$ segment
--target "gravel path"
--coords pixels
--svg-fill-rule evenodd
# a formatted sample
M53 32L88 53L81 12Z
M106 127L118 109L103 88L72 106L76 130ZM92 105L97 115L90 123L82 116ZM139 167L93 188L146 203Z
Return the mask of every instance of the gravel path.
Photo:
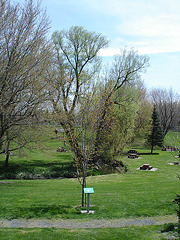
M177 222L177 216L175 215L172 215L168 216L147 217L143 217L134 219L118 219L108 220L102 219L82 220L76 219L78 220L66 220L58 219L60 220L50 219L41 219L37 220L33 219L26 220L22 219L20 220L16 219L12 220L4 220L0 219L0 228L60 228L65 229L86 228L112 228L130 226L138 226L157 225L161 225L167 223L173 223Z

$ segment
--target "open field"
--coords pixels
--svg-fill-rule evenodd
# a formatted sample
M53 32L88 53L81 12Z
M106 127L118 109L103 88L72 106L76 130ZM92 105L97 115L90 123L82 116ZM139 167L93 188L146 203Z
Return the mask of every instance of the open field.
M128 161L134 161L133 166L127 174L118 174L102 175L87 178L87 187L93 187L95 191L95 194L91 196L90 204L95 206L90 208L95 211L95 216L90 215L88 216L80 214L78 205L81 203L81 188L79 182L75 179L33 180L0 180L0 187L1 191L0 200L0 218L19 218L23 217L27 218L38 217L51 217L74 218L114 218L127 217L150 216L173 214L175 205L172 200L177 196L175 194L179 192L179 180L176 178L179 171L179 166L170 166L168 163L168 159L160 164L160 159L157 164L155 160L151 160L151 164L159 168L156 172L138 171L136 169L139 165L143 163L143 159L138 160L125 160Z
M177 177L180 173L180 169L179 165L168 165L176 160L170 152L166 152L159 150L155 150L153 155L147 153L151 151L137 144L132 146L141 153L138 159L129 159L126 154L119 156L119 160L126 164L128 170L127 173L91 176L87 177L87 187L93 187L95 192L90 198L90 210L95 210L95 214L81 214L79 205L81 204L81 187L77 179L73 178L70 179L64 178L36 180L24 180L2 179L3 174L8 174L3 167L4 160L1 155L1 168L0 172L1 176L0 185L0 218L3 219L60 219L78 219L84 221L90 219L112 219L163 216L176 214L175 209L177 206L173 201L180 189L180 181ZM17 229L0 229L0 239L103 239L163 239L160 230L161 226L148 226L146 227L128 227L118 228L70 230L50 229L31 229L27 230ZM72 168L72 156L68 153L57 153L56 150L59 145L59 140L51 137L48 143L47 151L30 151L26 156L22 154L19 158L15 153L11 158L10 162L9 175L14 170L13 174L23 174L24 169L32 169L33 174L44 171L46 172L59 169L58 176L59 177L64 170L67 171ZM138 167L144 163L148 163L158 170L156 171L149 171L137 170Z
M180 172L180 165L168 165L175 160L170 153L159 150L156 150L154 155L139 155L139 159L128 159L126 155L119 157L127 166L129 172L122 174L115 174L92 176L87 177L87 187L93 187L95 192L90 199L91 209L95 211L95 215L88 215L80 214L81 194L81 186L76 178L67 179L23 180L0 180L0 187L1 191L0 200L0 217L9 219L18 218L42 218L46 217L53 218L94 218L122 218L146 216L167 215L175 213L173 200L179 192L180 182L177 177ZM58 160L52 157L52 163L50 158L38 160L34 160L34 165L40 167L46 167L47 169L51 167L57 168ZM136 169L144 163L148 163L158 169L155 172L139 170ZM68 153L58 153L59 164L63 164L60 159L66 154L68 158ZM147 153L149 151L144 149L138 149L139 152ZM53 155L57 155L56 150ZM63 163L68 159L65 159ZM32 160L30 159L31 165Z

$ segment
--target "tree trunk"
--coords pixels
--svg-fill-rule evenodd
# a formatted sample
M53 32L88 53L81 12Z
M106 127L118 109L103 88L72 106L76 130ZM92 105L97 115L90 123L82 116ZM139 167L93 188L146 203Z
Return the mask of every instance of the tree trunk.
M84 175L83 179L82 188L82 207L86 206L85 205L85 198L84 189L86 186L86 178Z
M104 129L104 125L106 116L108 111L109 105L110 107L111 98L114 92L114 90L112 90L107 96L105 100L104 107L103 106L101 117L100 116L98 128L96 134L95 145L94 150L95 156L94 161L97 161L98 160L99 152L100 152L99 149L102 144L101 138L101 134Z
M3 141L0 137L0 151L4 150L3 149Z
M180 231L180 203L177 205L179 205L178 218L178 227Z
M9 153L10 140L8 139L7 141L6 154L5 167L8 167L9 165L9 161L10 151ZM7 138L9 138L9 134L7 132Z
M10 157L9 150L6 154L5 167L9 167L9 155Z
M82 183L80 181L80 183L82 187L82 207L86 206L85 205L85 198L84 189L86 186L86 170L83 165L85 160L84 157L83 153L80 146L79 145L77 137L74 128L73 123L70 119L65 123L61 123L62 126L65 132L67 138L72 150L73 151L75 155L75 159L77 167L78 168L82 171L82 175L77 177L81 177L83 178Z
M151 147L151 154L153 154L153 147L154 147L152 142Z
M78 142L78 140L76 136L76 133L75 133L73 124L71 120L69 118L66 123L61 123L62 126L64 130L69 143L71 147L71 148L75 154L76 159L80 159L83 158L82 152Z

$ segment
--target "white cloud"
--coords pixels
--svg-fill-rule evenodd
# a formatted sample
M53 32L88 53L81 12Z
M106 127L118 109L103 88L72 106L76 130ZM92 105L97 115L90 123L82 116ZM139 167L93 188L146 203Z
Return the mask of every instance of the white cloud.
M139 54L146 54L161 53L180 52L180 48L179 39L171 38L154 38L156 39L151 39L151 42L149 39L142 41L130 41L126 40L120 44L116 47L110 47L106 49L102 49L99 54L101 56L113 56L116 54L120 54L120 48L128 47L129 48L133 48L139 52Z
M149 37L162 36L176 36L180 37L180 31L179 33L180 25L180 16L169 14L159 14L155 16L151 15L145 16L134 16L128 19L123 21L118 27L119 31L125 34L136 36L145 36Z
M176 15L167 15L161 14L155 17L149 16L144 16L143 18L135 17L129 21L125 22L118 26L119 32L128 37L132 37L135 39L127 41L127 45L133 46L138 49L144 53L152 53L169 52L173 52L180 51L180 30L179 32L180 26L180 17Z
M105 49L101 49L99 52L99 56L105 57L109 57L113 56L117 54L120 54L120 49L111 47L109 47Z
M157 0L135 0L137 1L131 0L91 0L89 3L92 7L99 11L103 12L107 17L118 16L118 20L117 25L111 27L116 29L117 35L116 39L111 38L112 47L102 50L101 53L103 56L107 54L107 56L114 55L114 53L118 52L118 48L123 46L132 47L139 50L139 52L148 54L151 53L174 52L180 51L180 14L179 16L180 8L180 1L176 0ZM121 38L121 41L118 40Z

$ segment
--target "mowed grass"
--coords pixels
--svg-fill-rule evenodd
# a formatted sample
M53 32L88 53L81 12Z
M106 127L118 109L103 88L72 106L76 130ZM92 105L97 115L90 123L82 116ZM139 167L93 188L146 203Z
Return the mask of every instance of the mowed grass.
M63 229L0 229L0 235L1 239L6 240L43 240L75 240L73 239L82 240L86 239L91 240L97 239L95 240L115 240L119 239L124 240L152 240L165 239L165 234L161 234L161 230L164 226L149 226L147 227L130 227L117 228L95 229L71 229L67 230ZM171 238L174 239L179 239L177 238Z
M68 143L65 148L67 152L60 152L62 153L57 152L58 147L63 147L64 143L62 137L63 137L61 133L58 133L57 138L54 131L56 127L50 126L42 126L39 130L40 134L37 138L37 142L29 144L25 148L18 151L14 151L10 157L9 162L9 168L5 167L5 160L6 156L4 154L0 154L0 179L39 179L56 178L63 177L65 173L75 170L73 163L73 158L69 151ZM13 148L13 144L11 147Z
M131 146L137 150L140 154L138 159L129 159L126 154L119 156L119 160L126 164L128 169L127 173L92 176L87 177L87 187L93 187L95 192L90 197L90 209L95 210L95 214L81 214L80 210L81 200L81 186L76 178L66 179L59 179L62 172L71 170L73 161L70 153L56 153L57 146L62 146L61 140L56 138L52 128L51 133L46 135L43 140L44 149L34 149L26 154L19 157L16 153L10 157L10 166L8 171L3 167L4 159L1 157L0 184L0 218L14 219L17 218L40 218L89 219L87 218L110 219L135 217L146 216L159 216L176 214L175 210L176 205L173 201L177 194L180 194L180 181L177 177L180 173L180 169L179 165L169 165L176 160L175 156L178 152L172 153L166 152L156 149L151 156L150 150L143 147L138 144ZM15 176L27 176L27 172L31 176L41 176L43 171L47 174L47 178L51 178L54 170L54 179L32 180L23 180L3 179L3 174L15 174ZM145 163L152 165L157 171L149 171L137 170L137 168Z
M177 177L180 169L178 165L172 165L167 164L174 160L170 153L160 151L156 151L157 155L142 155L137 159L128 159L125 155L120 159L128 165L128 172L124 174L111 174L107 175L91 176L87 178L87 187L93 187L95 192L90 198L91 209L96 211L94 215L85 215L80 213L81 195L81 187L77 179L60 179L38 180L0 180L0 218L15 218L69 218L73 219L84 218L121 218L164 215L175 214L175 204L173 200L180 191L180 181ZM149 163L158 170L154 172L139 170L136 169L144 163Z

